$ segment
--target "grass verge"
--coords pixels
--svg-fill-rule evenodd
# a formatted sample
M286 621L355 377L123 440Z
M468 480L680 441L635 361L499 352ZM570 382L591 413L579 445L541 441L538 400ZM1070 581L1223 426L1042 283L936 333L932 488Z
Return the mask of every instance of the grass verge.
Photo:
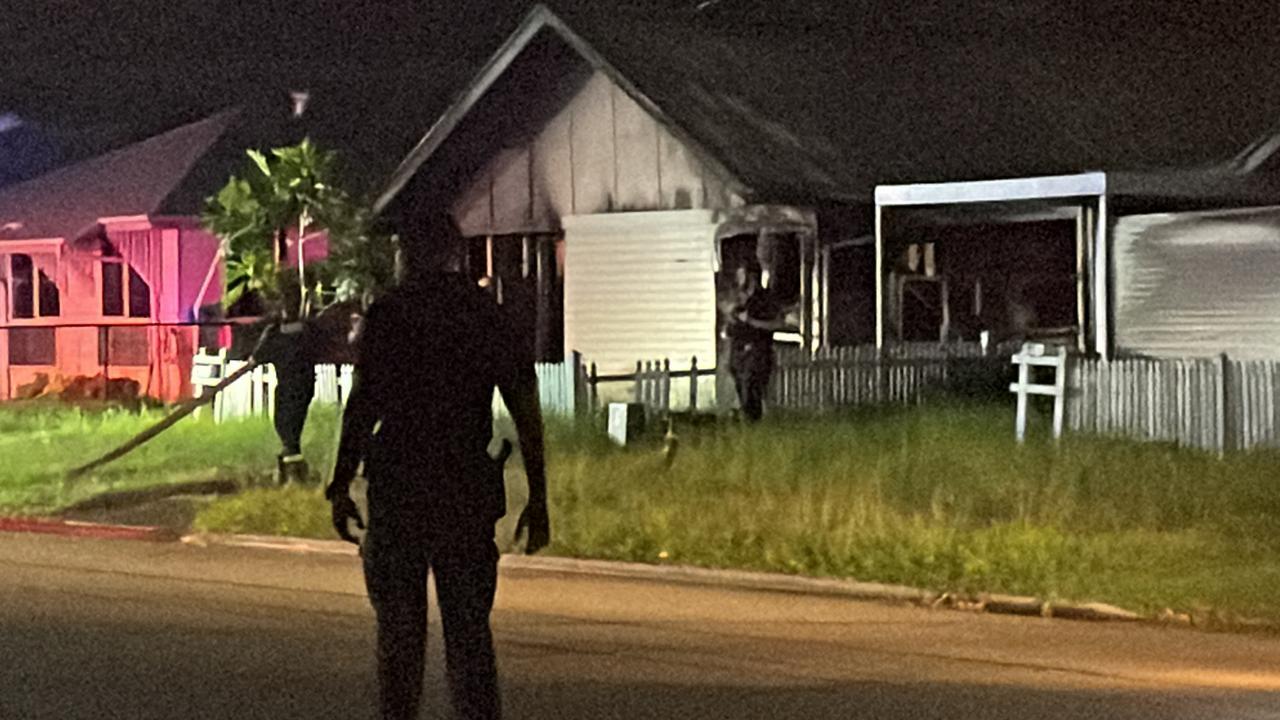
M551 423L548 438L555 555L752 569L896 583L957 592L1006 592L1059 600L1099 600L1151 614L1164 610L1280 620L1280 454L1263 452L1217 457L1171 446L1082 437L1052 443L1013 444L1009 411L999 407L952 406L890 412L868 412L811 420L781 418L753 427L683 429L675 462L667 467L657 441L617 450L592 431ZM236 473L269 472L275 445L266 423L214 426L193 422L92 481L99 485L151 482L217 467ZM199 530L331 537L327 506L317 491L290 488L254 491L215 502L197 516ZM34 416L20 430L46 461L66 454L65 444L99 443L138 420L81 415L70 418ZM38 481L0 484L0 502L17 497L24 508L54 507L82 490ZM308 453L317 467L331 457L334 418L319 412L310 427ZM524 496L523 477L515 467L509 474L509 513L497 534L507 539Z

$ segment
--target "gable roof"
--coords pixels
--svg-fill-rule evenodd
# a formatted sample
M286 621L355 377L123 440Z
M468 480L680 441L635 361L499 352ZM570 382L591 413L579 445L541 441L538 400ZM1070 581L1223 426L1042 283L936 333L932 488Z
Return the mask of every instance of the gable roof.
M237 115L237 111L227 111L108 153L52 171L33 179L0 189L0 239L77 238L95 226L101 218L193 212L195 208L176 208L169 202L192 170L224 133ZM205 190L206 194L216 190L216 186Z
M680 126L671 120L659 106L652 101L587 42L545 5L536 4L519 26L464 88L395 170L385 188L375 200L374 212L381 212L422 166L442 145L483 97L543 31L553 33L596 70L604 73L656 120L728 182L733 183L735 176L727 170L714 154L708 152Z
M1058 174L1104 169L1231 168L1230 157L1274 124L1280 89L1249 68L1280 54L1272 45L1234 37L1213 48L1213 61L1195 44L1159 46L1137 25L1103 34L1082 26L1076 34L1030 28L1024 33L984 34L943 32L906 41L890 27L845 28L790 37L760 29L736 35L719 28L574 17L573 28L545 6L537 5L393 173L375 208L381 211L439 148L535 38L552 34L613 81L746 196L773 202L820 200L869 202L876 184Z

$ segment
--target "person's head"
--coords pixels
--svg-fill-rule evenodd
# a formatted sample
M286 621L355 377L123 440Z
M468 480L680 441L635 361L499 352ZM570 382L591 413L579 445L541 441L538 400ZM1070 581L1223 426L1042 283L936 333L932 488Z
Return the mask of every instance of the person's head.
M446 211L438 210L406 214L398 225L398 241L396 259L397 278L402 282L420 276L444 272L456 272L460 269L463 240L453 220Z

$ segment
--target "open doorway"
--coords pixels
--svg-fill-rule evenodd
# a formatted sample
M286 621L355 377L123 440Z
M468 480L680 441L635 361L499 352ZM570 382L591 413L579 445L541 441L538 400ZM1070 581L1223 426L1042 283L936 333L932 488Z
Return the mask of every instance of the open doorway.
M493 295L528 350L538 362L561 362L564 358L563 259L562 238L559 234L523 234L474 237L467 239L466 270L470 278Z

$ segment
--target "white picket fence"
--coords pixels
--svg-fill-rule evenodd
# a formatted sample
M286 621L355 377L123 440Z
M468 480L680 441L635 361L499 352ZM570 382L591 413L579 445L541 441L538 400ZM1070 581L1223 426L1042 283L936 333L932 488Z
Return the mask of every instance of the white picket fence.
M273 365L261 365L220 392L213 402L212 412L215 422L255 416L273 417L274 401L277 382ZM246 362L227 359L225 351L210 353L201 351L193 357L192 378L195 396L199 397L210 388L245 366ZM316 378L313 402L330 405L341 404L350 394L353 376L352 365L316 365Z
M1073 358L1068 364L1067 424L1072 431L1168 442L1220 452L1280 446L1280 361L1236 361L1224 356L1212 359L1124 359L1108 361Z
M254 416L272 417L277 380L273 365L261 365L224 390L214 399L212 412L215 422ZM544 414L571 416L579 405L579 398L584 389L578 378L582 375L580 358L560 363L540 363L536 365L540 398ZM350 393L353 380L353 367L349 365L317 364L313 403L328 405L342 405ZM246 362L227 359L225 351L217 353L199 352L193 359L192 381L195 396L199 396L244 366ZM505 413L505 407L495 391L494 404L495 412Z
M913 405L923 402L930 393L947 387L957 375L963 376L987 368L998 375L1008 364L1007 354L985 351L976 343L905 343L883 348L856 346L823 349L812 355L798 350L779 351L775 372L769 388L768 406L795 411L823 411L845 407L884 405Z

